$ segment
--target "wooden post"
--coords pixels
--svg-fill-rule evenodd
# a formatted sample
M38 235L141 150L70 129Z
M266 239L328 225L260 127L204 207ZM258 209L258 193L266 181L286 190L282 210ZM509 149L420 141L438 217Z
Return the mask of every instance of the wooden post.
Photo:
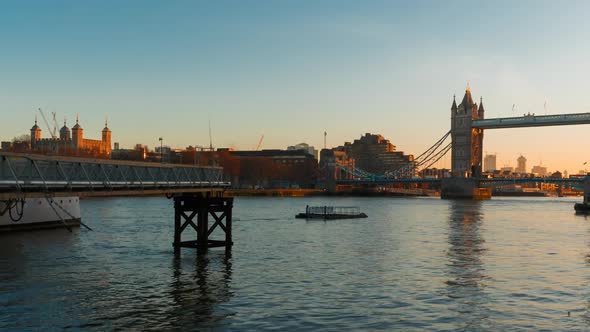
M225 202L225 216L226 222L225 227L226 225L225 234L225 240L226 250L229 250L233 244L232 237L232 215L233 203L233 199Z
M214 197L204 194L192 194L184 193L174 197L175 216L174 223L174 252L176 256L180 256L180 247L196 248L198 251L205 250L210 247L218 247L225 246L227 250L233 245L232 238L232 218L233 198L221 197ZM182 241L181 238L182 233L189 225L196 233L198 239L190 241ZM209 240L210 235L217 227L226 233L224 240ZM209 228L209 214L211 214L215 220L213 224ZM196 218L196 224L192 221Z
M201 248L208 248L208 221L209 207L210 203L208 198L203 199L205 200L199 202L198 223L197 245Z
M177 257L181 256L180 255L181 241L181 209L182 205L180 200L175 199L174 202L175 209L174 230L174 244L173 242L174 250L174 255Z

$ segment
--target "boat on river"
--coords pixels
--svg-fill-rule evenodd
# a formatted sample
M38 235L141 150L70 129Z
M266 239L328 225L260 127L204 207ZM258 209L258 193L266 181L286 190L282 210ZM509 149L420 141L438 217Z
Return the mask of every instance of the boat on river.
M79 197L73 196L69 197L30 198L0 201L0 232L66 227L76 226L80 226L81 217Z
M305 213L300 213L296 215L296 218L305 219L342 219L363 218L367 218L366 214L361 212L359 207L355 207L343 206L339 207L331 206L306 206L306 210Z

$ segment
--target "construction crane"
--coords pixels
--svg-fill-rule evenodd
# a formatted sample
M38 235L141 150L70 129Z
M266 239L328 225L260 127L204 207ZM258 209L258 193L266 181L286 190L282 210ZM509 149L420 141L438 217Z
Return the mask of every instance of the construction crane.
M209 149L210 151L214 151L214 148L212 142L211 126L211 122L209 118L208 120L209 128Z
M57 138L57 128L56 113L54 112L52 112L53 120L53 127L52 129L44 113L41 108L38 108L39 111L45 123L50 134L53 139Z
M255 151L259 151L260 148L262 144L264 137L264 135L261 135L260 139L257 146L256 145Z

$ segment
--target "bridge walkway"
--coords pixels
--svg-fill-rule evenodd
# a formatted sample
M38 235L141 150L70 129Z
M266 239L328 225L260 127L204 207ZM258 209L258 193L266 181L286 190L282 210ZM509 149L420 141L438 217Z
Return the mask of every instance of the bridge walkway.
M215 167L157 163L54 156L0 152L0 200L16 197L43 197L49 194L55 196L104 196L141 195L206 192L219 192L230 186L230 182L223 179L223 168Z

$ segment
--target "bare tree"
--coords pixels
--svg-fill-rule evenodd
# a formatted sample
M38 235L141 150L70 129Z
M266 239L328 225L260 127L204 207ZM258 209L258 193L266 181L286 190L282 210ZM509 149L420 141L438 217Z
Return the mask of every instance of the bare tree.
M26 142L26 143L30 142L31 138L30 134L21 134L23 135L15 136L12 140L12 142L15 143L19 143Z

